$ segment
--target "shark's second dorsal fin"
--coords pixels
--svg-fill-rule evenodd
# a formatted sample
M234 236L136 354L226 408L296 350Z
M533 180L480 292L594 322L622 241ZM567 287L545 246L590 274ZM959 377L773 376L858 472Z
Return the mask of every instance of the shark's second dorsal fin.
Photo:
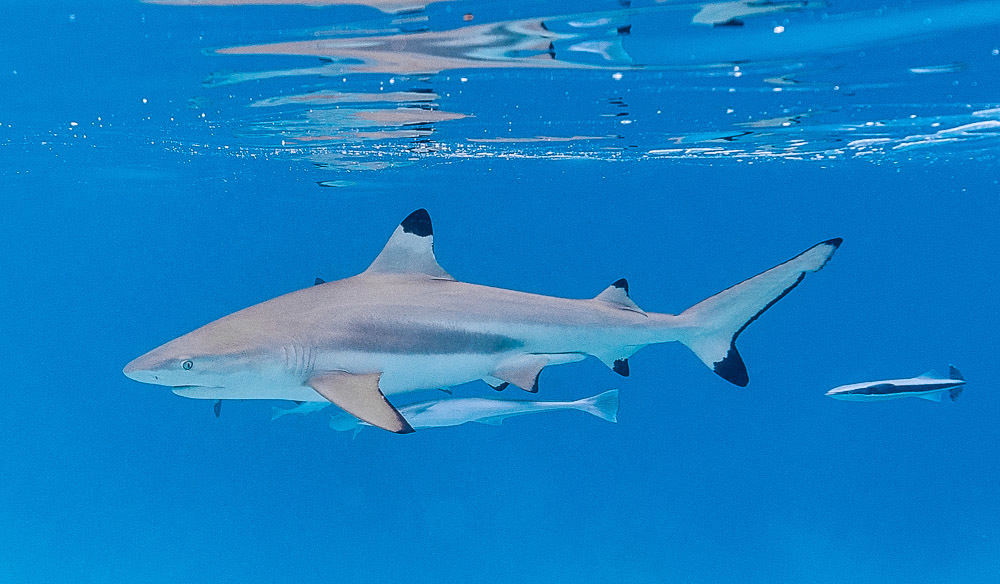
M426 210L418 209L406 217L396 229L379 255L364 273L369 274L417 274L446 279L454 279L437 263L433 250L433 234L431 220Z
M646 314L629 297L628 281L623 278L618 280L595 297L594 300L603 302L614 305L619 308L643 314Z

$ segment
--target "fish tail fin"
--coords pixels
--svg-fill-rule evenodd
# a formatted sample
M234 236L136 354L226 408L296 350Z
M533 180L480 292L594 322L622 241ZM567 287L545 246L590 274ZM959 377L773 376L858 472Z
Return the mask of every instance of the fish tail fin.
M963 381L965 381L964 377L958 369L953 365L949 365L949 379ZM957 400L964 388L964 384L951 388L949 391L949 396L952 402L953 401Z
M964 381L964 377L958 369L953 365L949 365L949 379L955 380L959 380Z
M617 416L619 408L619 393L618 389L613 389L597 395L575 401L573 405L578 409L610 422L617 422Z
M679 340L688 347L719 376L738 386L746 386L749 380L745 365L736 347L736 339L752 322L800 283L807 273L821 270L843 241L839 237L818 244L787 261L731 287L691 307L678 316L684 323Z

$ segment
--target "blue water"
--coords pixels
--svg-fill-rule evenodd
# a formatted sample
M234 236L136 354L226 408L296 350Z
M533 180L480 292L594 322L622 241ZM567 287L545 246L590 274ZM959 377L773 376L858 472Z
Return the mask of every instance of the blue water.
M816 582L996 582L1000 557L999 400L995 386L1000 198L998 194L1000 3L898 2L876 8L860 2L782 3L716 27L696 3L443 1L397 14L367 6L182 6L109 1L4 3L5 36L0 43L0 331L5 407L0 408L0 582ZM846 241L832 261L746 330L739 342L752 379L745 389L723 382L679 344L648 347L631 358L631 377L621 378L595 359L544 370L537 399L575 399L619 387L622 401L617 425L570 411L397 435L369 428L354 436L329 429L330 411L270 420L274 402L226 401L217 420L209 403L124 378L123 364L155 346L247 305L365 269L403 216L422 206L431 211L439 262L459 280L558 296L589 298L620 277L628 277L633 300L648 311L675 312L832 236ZM822 395L837 384L915 375L950 363L960 366L970 384L957 402L840 403ZM475 383L455 388L455 396L531 397Z

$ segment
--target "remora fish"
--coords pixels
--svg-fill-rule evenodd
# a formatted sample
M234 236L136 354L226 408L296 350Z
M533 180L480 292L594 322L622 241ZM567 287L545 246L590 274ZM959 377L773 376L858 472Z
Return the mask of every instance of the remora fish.
M553 411L570 409L582 411L611 422L616 422L619 405L618 389L613 389L597 395L570 402L556 402L478 398L455 398L426 401L403 406L399 408L401 414L414 429L456 426L471 422L500 425L504 419L515 416ZM331 428L340 431L355 429L360 425L370 425L345 412L332 417L330 424Z
M933 371L914 378L883 380L845 385L829 390L826 395L836 399L851 401L880 401L910 397L915 397L940 402L945 391L952 401L956 400L963 390L966 382L958 369L950 364L947 378Z
M330 401L368 423L400 434L414 430L384 395L445 387L482 379L502 389L507 383L534 393L540 371L546 366L574 362L593 354L623 377L629 374L628 358L645 345L675 341L683 343L720 376L736 385L745 386L749 376L735 345L736 338L754 320L803 280L806 273L822 269L842 241L838 238L817 244L794 258L711 297L676 315L643 312L629 297L627 281L619 280L592 299L566 299L458 282L440 267L433 253L431 220L422 208L403 220L369 268L359 275L302 289L230 314L156 348L128 364L123 372L134 380L173 387L177 395L206 399L278 399L304 401Z
M313 401L305 401L292 408L286 408L272 407L272 421L280 417L287 415L306 415L321 410L330 405L328 401L319 402Z

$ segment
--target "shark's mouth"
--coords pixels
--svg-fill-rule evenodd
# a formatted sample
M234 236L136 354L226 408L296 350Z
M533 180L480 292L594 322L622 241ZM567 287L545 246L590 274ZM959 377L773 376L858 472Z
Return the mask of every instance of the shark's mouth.
M173 386L172 390L174 394L185 397L201 399L219 399L224 396L220 394L224 392L224 388L216 386L188 385L181 385L179 386Z

